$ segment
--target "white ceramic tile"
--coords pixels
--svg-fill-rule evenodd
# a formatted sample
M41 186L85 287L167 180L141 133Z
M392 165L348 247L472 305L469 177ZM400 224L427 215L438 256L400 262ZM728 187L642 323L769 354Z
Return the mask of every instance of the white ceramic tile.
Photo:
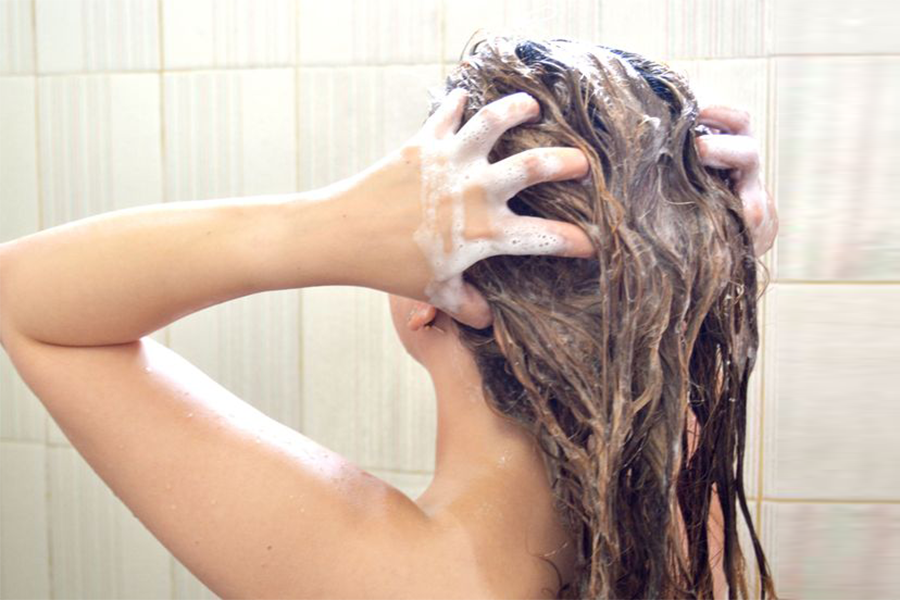
M293 64L296 45L296 0L162 0L165 69L207 67L268 66L285 66Z
M862 0L850 3L839 0L793 0L771 2L775 27L775 50L777 54L848 54L897 53L900 49L900 38L896 34L896 25L900 16L900 7L890 0Z
M431 473L411 473L399 471L379 470L369 470L370 473L392 485L398 489L411 499L416 500L427 488L430 484L433 476Z
M760 161L763 168L763 179L768 188L772 188L766 167L769 163L770 132L769 121L768 98L770 94L768 59L760 58L750 59L706 60L674 60L667 62L673 69L685 75L700 107L708 105L720 104L747 111L750 115L751 134L759 141Z
M779 595L784 598L823 599L851 598L860 600L893 598L900 587L900 504L845 504L777 503L765 502L764 506L765 546L775 573L775 581Z
M39 222L37 180L35 108L35 77L0 77L0 175L0 242L8 241L39 230Z
M301 65L396 64L438 62L440 50L440 0L332 0L328 2L317 0L299 0L299 34L298 60Z
M900 93L900 57L794 57L776 59L777 102L776 193L781 222L779 234L777 275L779 279L828 280L900 280L900 213L896 209L896 191L900 186L900 146L895 142L900 132L900 111L896 111L896 99Z
M255 69L240 71L224 71L166 74L164 82L167 202L295 191L296 186L296 148L295 75L293 69Z
M119 74L113 75L63 76L43 77L39 79L39 117L41 176L43 203L43 224L45 228L108 211L161 202L161 172L159 76L150 74Z
M300 189L306 190L328 184L359 172L399 146L418 131L427 116L430 102L428 89L441 82L440 65L417 66L322 68L303 68L299 70Z
M0 74L29 73L34 72L34 62L32 12L32 0L3 0L0 4L0 29L3 33L0 43Z
M299 290L281 290L248 296L208 308L183 318L170 325L170 347L190 361L233 393L271 417L297 430L302 429L300 391L300 353Z
M48 451L49 457L50 505L50 529L53 590L56 596L70 598L164 598L170 595L169 554L162 544L140 523L74 449L50 447Z
M716 0L633 0L628 2L601 2L600 31L599 40L602 44L644 54L653 59L678 58L748 57L766 55L765 0L737 0L730 2L720 2Z
M5 442L0 442L0 471L2 478L0 489L0 556L0 598L50 598L49 550L47 540L47 527L46 450L42 444Z
M446 61L456 63L470 38L475 33L477 38L483 35L516 35L535 39L563 37L591 43L600 43L600 19L602 8L600 2L565 0L497 0L493 1L464 0L445 3L445 39L442 57Z
M218 597L210 590L185 567L173 557L171 556L173 580L173 591L170 597L174 600L218 600Z
M19 375L7 353L0 348L0 438L7 440L27 440L43 442L46 434L47 412L44 407Z
M436 408L433 389L428 373L405 352L393 328L386 294L362 288L324 287L303 290L303 386L304 434L344 455L364 468L422 471L431 471L434 467Z
M157 0L35 0L38 70L42 73L60 72L154 70L159 68L159 54L158 7Z
M760 457L759 447L760 415L762 404L761 392L762 388L761 383L763 364L759 361L752 374L748 387L748 393L746 415L746 426L744 457L744 485L746 497L749 500L757 497Z
M900 415L896 389L900 388L900 320L900 285L836 285L778 284L768 298L766 373L767 377L764 434L764 497L819 499L900 500L900 480L897 476L896 457L900 455L900 440L895 431Z

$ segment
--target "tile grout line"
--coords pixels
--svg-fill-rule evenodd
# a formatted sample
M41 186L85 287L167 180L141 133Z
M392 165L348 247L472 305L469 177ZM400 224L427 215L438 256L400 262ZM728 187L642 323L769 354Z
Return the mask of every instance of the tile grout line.
M771 497L763 496L760 500L772 504L800 504L823 505L900 505L900 498L888 499L859 498L861 499L845 498L809 498Z
M30 74L40 78L60 76L95 75L119 75L163 72L172 74L211 71L227 71L284 69L301 67L307 68L335 69L369 67L408 67L427 66L448 61L441 58L437 61L398 61L384 62L380 61L337 63L314 63L302 64L297 61L290 63L214 65L168 69L101 69L91 70L87 69L68 71L50 71L42 72L37 69ZM748 61L752 60L763 61L778 58L860 58L860 59L885 57L892 58L900 58L900 53L867 53L863 54L795 54L728 56L670 56L665 62L705 62ZM0 76L24 76L14 72L0 74Z
M158 65L157 72L159 79L160 156L161 178L161 201L164 203L168 201L168 170L166 144L165 97L165 82L164 17L163 0L157 0L157 19ZM169 592L172 599L176 599L176 567L173 554L169 553L168 558ZM171 323L164 330L164 344L171 349Z
M301 193L302 156L301 151L301 124L300 113L301 109L300 90L300 67L302 56L300 51L301 33L301 20L300 3L295 1L294 6L295 36L294 43L294 97L293 114L295 121L295 184L296 192ZM297 289L297 322L298 326L296 334L298 338L297 370L299 411L297 422L298 430L302 432L306 429L305 417L304 372L304 300L303 289Z
M165 63L162 0L157 0L157 11L158 31L157 35L158 47L159 103L160 135L161 184L161 201L164 203L168 201L168 171L166 147L165 116ZM171 329L170 324L165 327L163 335L165 345L171 349Z
M755 508L756 518L755 528L761 546L763 544L764 530L762 523L762 502L764 485L765 411L767 395L766 391L768 359L772 350L769 346L773 339L770 335L769 318L770 312L773 308L768 295L763 298L762 313L763 321L761 363L760 384L757 450L758 469L757 476L756 504ZM775 93L775 88L772 75L773 63L771 59L767 57L766 82L766 100L767 158L768 175L770 180L774 180L775 163L773 158L773 154L775 129L772 108L773 103L772 98ZM754 580L755 597L760 597L762 584L759 564L757 564L755 582ZM770 264L770 272L776 267Z
M759 543L764 547L765 529L763 522L763 500L765 484L765 460L766 434L765 429L767 400L774 395L768 393L768 384L774 382L774 373L769 373L770 358L774 355L774 347L775 340L769 318L776 308L771 294L766 294L763 300L763 349L762 353L763 367L760 380L760 410L758 426L758 453L759 469L757 475L756 514ZM765 47L767 53L766 64L766 96L765 100L767 137L767 182L774 182L776 178L777 164L775 157L776 122L774 117L775 97L777 88L774 73L775 60L768 54L771 48ZM767 277L772 277L767 286L773 283L777 275L777 239L773 244L773 251L769 253L766 266L768 270ZM757 575L755 579L755 596L760 597L762 593L761 565L757 564ZM763 28L768 23L764 5Z
M44 229L44 193L42 179L43 167L41 158L40 117L40 98L39 81L37 77L38 69L38 49L36 11L36 0L31 0L31 19L33 66L34 70L33 81L34 89L33 93L34 103L35 154L38 225L38 232ZM50 416L45 409L43 417L44 423L44 439L39 443L44 449L44 483L45 487L44 496L44 507L46 522L46 530L45 535L47 547L47 584L50 598L55 598L54 577L53 544L51 510L51 468L50 445L48 440Z
M900 280L814 280L792 279L776 279L771 282L780 285L814 285L818 286L835 285L866 286L883 286L900 285Z

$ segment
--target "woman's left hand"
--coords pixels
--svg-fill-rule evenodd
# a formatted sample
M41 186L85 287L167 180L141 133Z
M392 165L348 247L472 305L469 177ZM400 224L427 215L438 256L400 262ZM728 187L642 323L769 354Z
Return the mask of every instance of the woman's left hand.
M735 191L742 201L745 218L751 230L756 257L762 256L772 247L778 230L778 217L774 200L762 182L758 141L752 135L750 128L750 118L747 112L720 105L712 105L704 108L699 113L698 122L714 129L725 135L704 135L697 138L696 142L702 163L709 167L732 170L735 178Z
M483 107L460 129L466 95L462 89L452 91L416 135L402 147L359 176L353 194L365 200L360 218L368 221L361 253L367 254L363 261L360 284L430 303L461 322L482 329L492 322L490 307L478 291L462 279L463 271L481 259L497 255L554 255L568 257L591 257L595 251L587 235L575 224L517 215L506 204L518 191L538 183L582 177L588 173L588 162L580 150L573 148L534 148L491 164L486 157L500 136L509 129L539 116L540 108L536 100L525 93L512 94Z

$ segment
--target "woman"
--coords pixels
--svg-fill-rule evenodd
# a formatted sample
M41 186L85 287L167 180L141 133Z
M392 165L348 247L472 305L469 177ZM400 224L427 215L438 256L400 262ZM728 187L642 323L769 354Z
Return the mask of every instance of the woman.
M716 368L728 345L706 346L705 316L732 315L734 261L749 275L743 309L753 308L755 279L752 257L768 250L777 228L772 200L760 184L758 159L745 115L721 106L700 114L698 119L726 135L698 137L696 104L685 84L667 70L649 78L630 63L640 57L561 41L538 44L501 38L475 47L447 82L451 90L413 139L362 173L326 188L301 194L152 205L107 213L49 229L0 245L0 340L17 369L79 452L150 531L211 590L223 597L401 597L708 596L714 584L706 551L707 518L723 523L726 554L714 592L722 598L725 574L734 594L743 586L733 532L736 476L730 469L738 438L727 449L713 433L742 422L743 414L717 404L727 390L741 410L747 391L725 389L733 370ZM406 348L431 374L438 397L438 451L434 481L415 503L386 483L244 403L148 334L202 308L257 292L322 285L358 285L389 292L396 328ZM701 427L682 452L689 403ZM708 503L713 481L726 499L718 516ZM699 157L710 167L730 170L730 182L702 169ZM688 392L686 372L708 387ZM668 347L686 341L699 347L696 354ZM701 457L679 468L672 457Z

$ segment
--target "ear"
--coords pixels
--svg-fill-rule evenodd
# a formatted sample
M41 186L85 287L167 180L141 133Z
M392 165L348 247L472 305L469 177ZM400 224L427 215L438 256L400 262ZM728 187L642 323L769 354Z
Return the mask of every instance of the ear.
M417 331L435 319L438 310L430 304L420 301L416 301L411 312L407 322L408 328L412 331Z

